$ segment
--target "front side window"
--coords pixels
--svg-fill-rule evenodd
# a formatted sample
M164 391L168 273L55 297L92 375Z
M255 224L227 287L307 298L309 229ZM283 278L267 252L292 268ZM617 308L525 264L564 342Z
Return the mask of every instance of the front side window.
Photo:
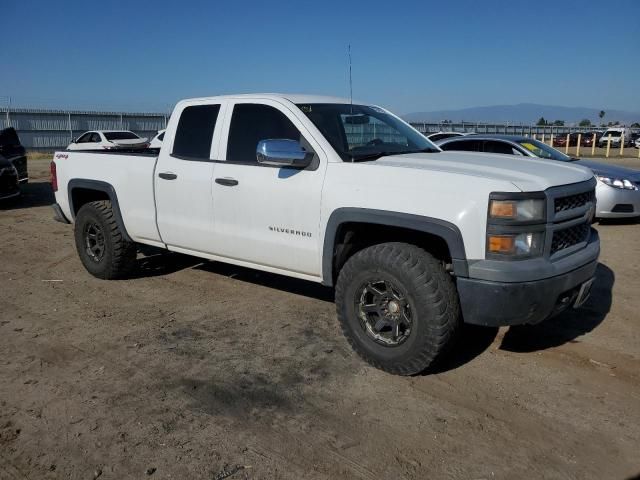
M92 134L93 133L89 132L82 135L77 139L76 143L84 143L89 142L90 138Z
M174 140L172 155L179 157L196 160L209 160L213 135L220 108L219 104L215 105L195 105L186 107L182 112L179 120Z
M245 163L257 163L256 151L258 143L263 140L274 139L288 139L300 142L303 148L310 151L310 148L295 125L281 112L276 108L262 104L236 104L233 111L229 133L226 161L230 162Z
M322 133L338 154L345 161L371 160L384 155L423 152L435 152L439 151L435 145L419 132L393 116L381 108L361 105L339 104L298 104L300 109L314 124Z
M94 132L95 133L92 133L88 141L89 142L93 143L97 143L101 142L101 139L99 134Z

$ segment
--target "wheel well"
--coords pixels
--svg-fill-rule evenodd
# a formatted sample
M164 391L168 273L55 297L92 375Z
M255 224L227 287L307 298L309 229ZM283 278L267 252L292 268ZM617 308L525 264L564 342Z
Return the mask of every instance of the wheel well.
M403 242L415 245L427 251L447 265L451 264L452 260L449 248L445 240L441 236L407 228L368 223L354 222L348 222L340 225L337 230L333 249L333 266L332 270L334 283L342 267L351 256L363 249L377 244L389 242Z
M71 206L74 216L78 214L79 209L85 204L90 202L104 200L111 200L107 192L88 188L77 187L72 189L70 197L71 197Z

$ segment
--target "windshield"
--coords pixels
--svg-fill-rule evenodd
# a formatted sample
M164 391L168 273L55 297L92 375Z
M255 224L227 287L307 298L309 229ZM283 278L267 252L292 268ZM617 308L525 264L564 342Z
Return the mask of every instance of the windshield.
M104 135L106 139L110 141L113 140L122 140L137 139L141 139L137 135L132 132L128 132L125 131L121 132L105 132Z
M574 160L572 158L540 141L528 138L528 139L518 141L517 143L534 154L536 156L541 158L557 160L569 162Z
M419 132L393 116L381 108L361 105L339 104L299 104L298 106L322 133L344 161L372 160L384 155L423 152L439 152L438 148Z
M609 137L607 136L611 135L611 137L620 137L622 132L620 131L608 131L604 133L604 137Z

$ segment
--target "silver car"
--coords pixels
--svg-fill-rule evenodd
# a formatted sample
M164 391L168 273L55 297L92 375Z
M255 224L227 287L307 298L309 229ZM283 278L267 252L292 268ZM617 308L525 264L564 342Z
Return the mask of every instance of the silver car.
M528 137L520 136L496 135L476 135L450 138L435 142L442 150L471 151L517 155L569 162L575 162L592 170L597 180L596 195L597 204L596 209L596 218L611 218L634 217L640 216L640 171L598 162L573 158L541 142Z

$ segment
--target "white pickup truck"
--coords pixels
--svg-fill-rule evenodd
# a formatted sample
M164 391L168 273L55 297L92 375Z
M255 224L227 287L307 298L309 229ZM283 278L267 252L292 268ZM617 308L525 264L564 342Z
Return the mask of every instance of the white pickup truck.
M596 181L589 170L572 165L512 156L440 150L415 129L383 108L320 96L258 94L189 99L176 104L160 150L137 152L56 152L51 167L57 220L74 223L77 251L86 269L97 278L125 278L136 264L137 245L144 244L205 258L295 277L335 287L338 320L350 344L367 362L390 373L407 375L423 371L450 343L460 322L493 326L537 323L569 307L579 307L588 296L597 265L599 238L591 226Z

